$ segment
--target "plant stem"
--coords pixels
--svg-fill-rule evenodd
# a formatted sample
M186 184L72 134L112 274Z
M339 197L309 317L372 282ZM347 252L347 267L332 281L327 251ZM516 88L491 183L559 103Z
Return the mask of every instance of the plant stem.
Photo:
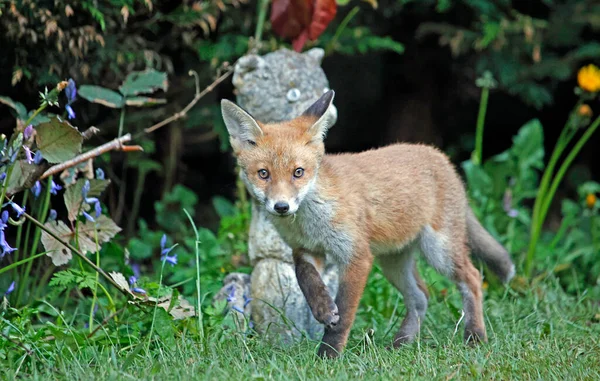
M559 185L571 164L585 144L593 134L600 124L600 115L581 137L567 156L558 170L556 175L553 180L549 190L540 208L537 224L538 228L535 237L532 237L533 253L541 230L541 226L544 221L555 193ZM533 263L533 254L528 253L525 264L525 272L526 276L529 276L531 272Z
M255 42L258 46L261 42L267 11L267 7L269 3L269 0L259 0L257 14L258 12L257 23L254 36Z
M49 252L42 252L27 258L25 258L17 262L11 263L11 264L1 268L0 270L0 274L15 268L21 265L32 261L48 253Z
M97 292L99 281L99 275L96 271L95 282L95 286L93 290L92 301L90 310L89 319L88 326L89 324L90 333L93 332L93 321L94 309L96 305L97 299ZM99 244L98 242L97 229L95 229L96 256L96 266L100 267Z
M150 344L152 340L153 329L154 327L156 317L156 313L158 308L158 300L159 298L157 297L154 307L153 317L152 319L148 340L147 352L149 352L150 348ZM159 288L157 293L158 295L162 286L163 274L166 261L167 260L161 260L161 269L159 279Z
M345 17L337 28L335 33L333 37L327 45L325 49L325 53L326 55L330 54L342 33L345 29L354 16L359 12L360 8L356 5Z
M200 336L201 344L205 343L204 342L203 318L201 306L201 295L200 272L200 256L199 249L200 239L198 231L196 226L191 216L185 208L184 211L190 221L194 231L195 235L195 250L196 272L196 281L197 301L196 299L197 306L198 328Z
M476 133L475 150L473 156L473 160L476 165L482 165L482 154L483 134L485 118L487 107L489 95L489 87L482 87L481 97L478 115L476 129Z

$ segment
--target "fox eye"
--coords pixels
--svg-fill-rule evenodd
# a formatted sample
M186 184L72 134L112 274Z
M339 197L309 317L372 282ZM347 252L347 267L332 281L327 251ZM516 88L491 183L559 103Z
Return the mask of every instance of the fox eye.
M269 175L269 172L265 169L260 169L258 172L259 177L262 179L268 179Z
M304 169L302 168L297 168L294 172L294 177L298 178L302 177L304 173Z

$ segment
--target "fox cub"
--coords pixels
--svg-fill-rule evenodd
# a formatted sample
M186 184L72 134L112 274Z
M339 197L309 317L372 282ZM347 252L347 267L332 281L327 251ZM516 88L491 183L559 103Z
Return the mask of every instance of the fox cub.
M358 305L375 258L379 261L384 275L403 295L407 313L393 342L394 347L411 342L419 332L428 304L428 292L415 267L415 252L418 248L432 267L455 282L462 296L465 319L465 338L467 342L487 341L483 315L481 276L470 260L471 252L483 260L505 283L514 276L514 266L508 253L479 223L468 204L463 184L448 158L437 149L425 145L397 144L360 153L325 154L324 138L332 122L331 108L335 92L331 90L325 93L299 117L282 123L262 123L241 108L228 100L221 100L222 115L229 133L234 155L240 167L240 176L252 197L265 209L272 223L282 238L293 250L297 280L316 320L326 326L318 354L327 357L337 357L345 347ZM340 285L334 302L311 259L326 257L336 262L340 269Z

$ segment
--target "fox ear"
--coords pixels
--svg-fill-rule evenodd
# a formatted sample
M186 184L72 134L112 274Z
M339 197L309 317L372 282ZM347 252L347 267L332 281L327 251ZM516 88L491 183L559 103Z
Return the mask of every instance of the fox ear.
M247 144L254 145L256 138L262 136L263 132L256 121L251 115L231 101L224 99L221 102L221 109L224 122L229 133L232 145L240 147L240 145Z
M335 93L332 89L325 93L302 114L302 116L307 116L316 117L317 121L308 130L313 134L315 138L322 140L324 139L328 129L335 123L336 115L335 107L333 105L333 101Z

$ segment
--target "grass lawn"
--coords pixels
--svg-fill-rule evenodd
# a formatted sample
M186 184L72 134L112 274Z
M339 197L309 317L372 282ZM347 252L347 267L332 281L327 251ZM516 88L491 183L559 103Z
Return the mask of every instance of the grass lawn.
M600 380L600 310L598 304L585 298L585 292L579 298L565 295L553 281L548 280L518 293L514 290L487 292L485 302L486 323L490 342L475 348L466 347L462 342L463 323L455 330L460 312L458 293L454 288L445 289L443 284L434 285L434 291L421 336L417 342L400 350L392 351L385 349L399 325L398 317L404 313L401 299L396 296L385 298L383 308L377 298L388 293L389 289L372 274L368 292L365 296L346 351L340 359L322 360L315 357L318 342L306 339L289 346L270 344L259 336L247 336L231 331L219 334L207 333L208 340L204 346L184 332L169 343L160 342L148 352L144 341L140 343L127 340L103 339L66 348L57 342L49 345L24 340L22 344L33 351L29 357L15 351L3 360L3 378L91 380L92 379L126 380L131 379L181 380L194 379L226 380L235 379L300 379L346 380L353 379L400 379L447 380L451 379L516 380ZM127 322L121 321L121 331L126 333ZM391 313L384 312L390 307L394 308Z

